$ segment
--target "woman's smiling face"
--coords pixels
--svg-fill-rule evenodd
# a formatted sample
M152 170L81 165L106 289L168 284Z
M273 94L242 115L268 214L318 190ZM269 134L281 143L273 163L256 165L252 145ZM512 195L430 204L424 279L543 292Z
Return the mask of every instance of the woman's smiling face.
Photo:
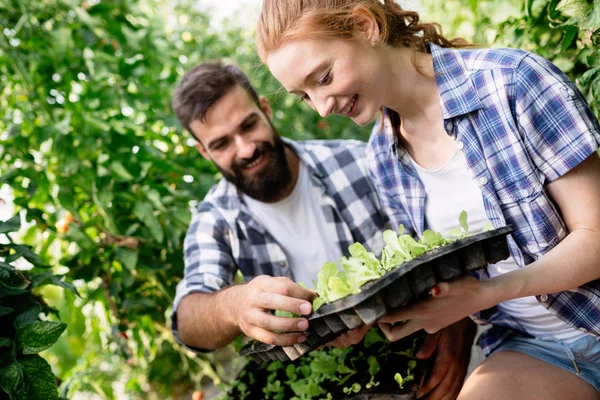
M359 125L364 126L373 120L383 103L383 92L385 87L385 77L382 60L378 54L376 44L366 40L352 39L348 40L328 39L296 39L285 43L267 56L267 64L272 73L290 93L298 95L323 117L333 114L343 115L350 118Z

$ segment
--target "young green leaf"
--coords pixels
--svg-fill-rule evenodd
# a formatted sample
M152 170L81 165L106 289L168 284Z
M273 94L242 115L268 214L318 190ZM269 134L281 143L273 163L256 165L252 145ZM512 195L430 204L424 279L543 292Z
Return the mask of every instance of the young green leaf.
M485 232L490 231L494 229L494 227L490 221L488 221L490 220L486 221L482 229L482 232Z
M467 220L468 218L467 212L463 210L464 211L461 211L459 218L459 222L461 226L464 230L464 232L468 234L469 231L468 226Z

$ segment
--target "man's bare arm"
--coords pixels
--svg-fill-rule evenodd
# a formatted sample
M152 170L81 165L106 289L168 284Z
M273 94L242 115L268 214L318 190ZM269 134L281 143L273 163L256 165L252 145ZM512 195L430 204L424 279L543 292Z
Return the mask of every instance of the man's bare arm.
M306 339L302 332L308 328L308 321L304 318L292 318L278 317L269 313L268 310L280 310L307 316L312 310L311 302L315 295L312 291L305 289L286 278L262 275L254 279L247 284L232 286L213 293L197 293L186 296L181 302L177 311L177 325L180 339L189 346L208 350L213 350L225 346L242 333L250 337L266 343L281 345L289 345L300 343Z

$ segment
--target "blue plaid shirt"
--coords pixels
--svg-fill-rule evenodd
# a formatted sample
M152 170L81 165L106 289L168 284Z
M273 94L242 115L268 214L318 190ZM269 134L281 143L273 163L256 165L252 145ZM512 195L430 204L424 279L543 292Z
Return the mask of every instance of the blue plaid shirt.
M285 254L275 238L252 217L237 188L224 179L214 186L199 205L193 217L184 242L185 271L182 281L178 284L173 308L172 329L178 341L176 310L182 299L188 294L202 292L213 292L233 284L236 271L241 271L247 281L259 275L283 276L294 279ZM388 229L389 225L369 176L365 151L367 143L347 140L294 142L286 140L307 167L313 184L322 191L321 208L340 248L345 256L349 256L348 247L355 242L360 242L369 250L379 255L383 246L382 230ZM185 346L194 351L203 350Z
M577 87L555 66L546 59L524 51L512 49L448 49L430 44L436 80L440 96L445 129L455 140L458 149L464 152L469 168L482 191L486 215L496 228L511 223L516 229L509 239L511 254L519 267L529 264L549 251L568 234L566 226L544 187L596 152L600 142L600 126ZM387 114L384 114L384 126L376 122L367 150L370 164L370 171L384 207L393 227L402 224L414 235L420 235L427 227L425 216L426 193L416 170L392 130ZM537 301L571 326L600 338L600 281L596 280L573 290L537 296ZM523 330L515 320L494 307L474 315L476 322L494 324L479 341L487 355L511 332ZM478 279L486 278L487 270L476 273Z

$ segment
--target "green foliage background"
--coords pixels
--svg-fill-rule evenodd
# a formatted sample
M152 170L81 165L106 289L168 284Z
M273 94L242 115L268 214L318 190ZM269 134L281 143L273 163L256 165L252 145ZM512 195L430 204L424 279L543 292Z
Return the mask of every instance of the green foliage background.
M177 125L170 108L171 92L186 70L203 60L224 57L236 62L249 73L255 86L274 105L274 123L284 135L297 139L322 138L367 138L370 130L357 128L351 121L338 118L323 119L284 93L256 57L251 31L226 26L220 32L211 27L211 18L185 2L146 0L79 1L75 0L0 0L0 127L0 182L13 188L17 209L28 223L22 237L57 274L62 274L79 289L81 297L53 285L37 289L68 326L53 348L42 353L59 379L60 395L69 398L78 393L97 393L103 398L177 398L208 383L228 379L220 353L199 357L180 349L170 334L169 321L175 288L183 272L182 243L192 208L218 177L215 169L198 155L186 133ZM584 0L432 1L422 1L423 19L439 21L448 36L460 35L483 45L521 47L553 60L578 83L596 113L600 116L600 52L598 48L600 21L600 2ZM56 225L69 212L74 218L66 233L57 232Z

